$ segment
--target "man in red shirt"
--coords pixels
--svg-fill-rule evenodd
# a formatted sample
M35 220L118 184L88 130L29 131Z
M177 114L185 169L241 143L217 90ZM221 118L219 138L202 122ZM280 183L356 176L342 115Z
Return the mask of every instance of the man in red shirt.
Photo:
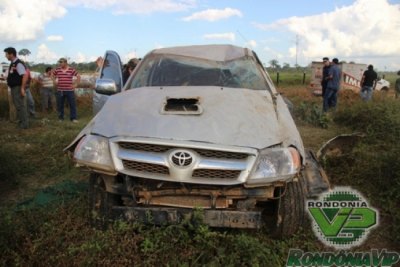
M64 107L65 99L67 99L70 109L70 118L71 122L76 123L78 122L77 119L76 103L74 91L76 87L80 82L80 76L76 70L68 66L67 59L65 58L60 58L59 62L60 66L54 70L53 74L56 80L57 88L57 104L59 120L64 120ZM73 82L73 77L76 77L76 83Z

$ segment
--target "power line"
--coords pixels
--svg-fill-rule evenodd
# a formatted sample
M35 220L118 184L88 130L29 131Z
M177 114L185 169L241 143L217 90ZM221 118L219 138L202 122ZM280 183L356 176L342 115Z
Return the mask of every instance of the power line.
M237 30L238 33L245 42L248 43L248 40L243 36L239 30Z

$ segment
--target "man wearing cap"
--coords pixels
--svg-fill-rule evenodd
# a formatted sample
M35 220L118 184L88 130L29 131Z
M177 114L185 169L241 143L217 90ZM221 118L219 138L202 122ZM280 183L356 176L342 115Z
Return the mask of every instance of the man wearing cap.
M321 84L322 88L322 98L324 95L327 87L329 72L330 64L329 59L328 57L324 57L323 60L323 68Z
M21 60L16 57L16 49L12 47L7 47L9 48L4 49L5 57L11 62L7 78L7 84L11 90L11 94L13 101L17 114L17 118L19 122L18 126L23 129L28 129L28 114L26 102L26 93L25 91L28 79L28 74L25 66Z
M80 83L80 76L78 72L73 68L69 67L66 58L60 58L58 62L60 66L54 70L53 75L55 77L57 86L57 104L59 120L62 121L64 120L64 107L65 99L67 99L70 109L70 119L72 123L77 123L77 115L75 95L74 90L76 87L76 85ZM76 83L73 82L73 77L76 77Z
M326 112L331 108L335 108L337 104L337 94L339 89L340 83L340 76L341 72L338 66L339 62L337 58L333 58L331 66L329 69L328 77L328 81L323 103L323 111Z

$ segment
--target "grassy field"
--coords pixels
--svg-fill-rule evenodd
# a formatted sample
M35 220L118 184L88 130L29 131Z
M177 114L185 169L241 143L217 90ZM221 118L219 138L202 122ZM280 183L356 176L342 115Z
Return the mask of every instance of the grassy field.
M0 266L195 266L283 266L290 248L297 248L307 251L333 250L322 246L308 226L290 239L274 240L264 231L217 230L208 228L199 218L176 225L158 227L117 222L104 231L95 229L88 224L87 187L88 173L79 171L62 151L91 118L90 97L78 99L79 124L58 121L55 114L39 114L39 118L32 121L32 127L24 131L18 130L15 123L9 122L5 88L0 86L0 251ZM321 98L313 96L304 86L281 82L278 90L294 103L294 116L306 147L316 150L326 141L338 134L356 132L362 132L367 135L352 152L337 158L329 158L323 163L333 185L347 185L358 189L380 213L380 223L358 251L383 248L400 251L400 193L400 146L396 139L400 136L400 101L393 100L393 94L375 94L372 103L362 103L357 95L341 91L338 110L328 115L321 113Z

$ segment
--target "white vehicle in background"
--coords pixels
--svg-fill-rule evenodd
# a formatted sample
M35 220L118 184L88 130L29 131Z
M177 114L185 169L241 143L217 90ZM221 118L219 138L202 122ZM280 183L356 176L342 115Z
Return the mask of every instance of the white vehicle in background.
M390 82L382 78L380 78L376 83L375 90L379 91L383 91L387 92L389 90L390 86Z
M9 64L7 63L1 63L0 76L0 81L5 81L7 76L8 76L8 74Z

